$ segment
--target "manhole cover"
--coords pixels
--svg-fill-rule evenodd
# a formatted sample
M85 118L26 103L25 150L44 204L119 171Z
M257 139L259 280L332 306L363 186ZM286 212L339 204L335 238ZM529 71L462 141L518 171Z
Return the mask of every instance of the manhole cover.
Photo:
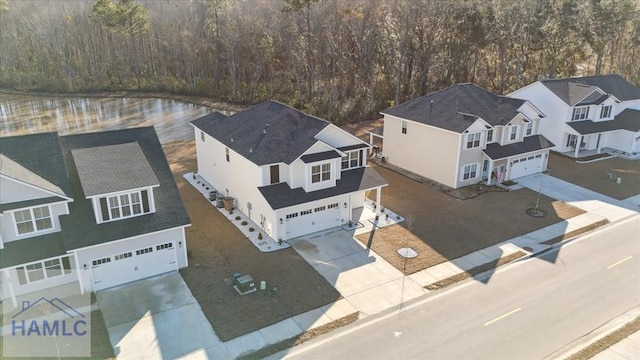
M526 213L530 216L538 218L541 218L546 216L546 212L538 208L528 208L526 211Z
M406 258L413 258L417 257L418 254L417 253L414 249L406 247L405 247L397 250L398 254L403 257Z

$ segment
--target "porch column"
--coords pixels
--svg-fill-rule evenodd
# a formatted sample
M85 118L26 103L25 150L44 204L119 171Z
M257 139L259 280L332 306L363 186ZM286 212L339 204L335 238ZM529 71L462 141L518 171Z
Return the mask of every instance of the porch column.
M377 187L376 190L376 205L375 212L376 216L380 216L381 214L381 210L380 212L381 206L381 187Z
M77 271L77 276L79 284L80 289L80 293L83 294L85 293L85 290L83 282L83 277L81 273L83 271L89 271L90 267L85 269L86 268L81 267L79 263L78 256L77 252L76 252L72 254L73 256Z
M583 137L580 135L577 136L577 141L575 146L574 157L578 158L580 147Z
M1 271L4 275L7 283L7 288L9 289L9 293L12 303L13 306L16 307L18 306L14 288L12 280L9 274L9 269L5 269Z
M598 132L597 143L597 154L600 154L601 152L601 145L600 143L601 139L601 135L603 134L599 133Z
M492 176L493 172L493 167L494 161L490 157L487 172L488 170L488 185L492 185L493 180ZM497 184L497 180L496 178L496 182ZM496 175L497 177L497 174Z

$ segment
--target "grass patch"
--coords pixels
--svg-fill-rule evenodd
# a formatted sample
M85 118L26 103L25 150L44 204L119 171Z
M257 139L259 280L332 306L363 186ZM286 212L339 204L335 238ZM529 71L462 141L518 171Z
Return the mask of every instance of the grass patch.
M273 354L303 343L312 339L341 327L348 325L358 320L359 316L359 312L356 312L319 327L305 331L301 334L268 346L254 352L236 358L239 360L262 359Z
M575 230L564 234L560 236L542 242L542 244L548 245L552 245L561 241L569 239L582 234L593 230L601 226L608 224L609 222L606 218L597 222L581 228Z
M567 360L585 360L590 359L610 347L621 341L631 335L639 331L640 331L640 317L636 317L636 318L619 329L583 349L567 358Z
M449 277L428 285L424 287L429 290L438 290L456 283L468 278L511 262L526 255L527 254L519 250L518 252L502 257L495 262L490 262L480 265L462 273Z

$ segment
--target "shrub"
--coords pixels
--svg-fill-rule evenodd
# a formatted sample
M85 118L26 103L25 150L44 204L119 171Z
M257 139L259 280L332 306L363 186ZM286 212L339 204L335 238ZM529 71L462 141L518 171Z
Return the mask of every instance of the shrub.
M250 231L248 232L252 232L256 230L252 227L251 226L248 230Z
M240 216L236 216L235 219L235 220L239 220L242 218Z
M263 239L262 233L260 232L258 236L258 239L261 240Z
M249 223L246 221L242 221L241 223L242 225L246 225Z

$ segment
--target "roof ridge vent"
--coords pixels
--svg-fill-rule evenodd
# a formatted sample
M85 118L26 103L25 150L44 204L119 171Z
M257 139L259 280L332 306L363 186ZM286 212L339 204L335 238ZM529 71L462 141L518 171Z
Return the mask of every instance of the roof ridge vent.
M250 153L253 153L253 149L251 147L250 149Z
M232 136L231 140L232 144L234 142L234 138Z
M263 134L266 134L267 130L267 129L269 126L268 122L263 129Z

